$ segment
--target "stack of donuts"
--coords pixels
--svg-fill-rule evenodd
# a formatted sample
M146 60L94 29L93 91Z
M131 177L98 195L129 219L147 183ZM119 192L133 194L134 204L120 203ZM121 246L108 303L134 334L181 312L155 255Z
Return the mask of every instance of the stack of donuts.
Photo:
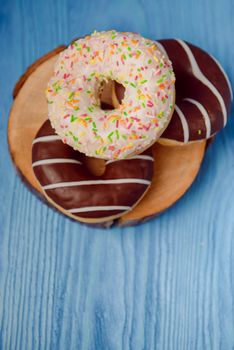
M75 41L61 53L55 65L53 75L48 83L46 94L48 105L48 120L42 125L33 142L32 155L32 166L36 177L48 201L68 216L87 223L105 223L120 217L133 209L142 199L151 185L154 173L154 158L150 147L156 142L169 146L186 144L212 138L215 134L225 126L231 109L232 93L229 81L222 67L212 56L195 46L181 40L164 40L156 41L147 39L135 33L113 31L97 32ZM87 165L92 158L103 165L103 171L97 175ZM102 104L102 92L108 84L111 86L109 106Z

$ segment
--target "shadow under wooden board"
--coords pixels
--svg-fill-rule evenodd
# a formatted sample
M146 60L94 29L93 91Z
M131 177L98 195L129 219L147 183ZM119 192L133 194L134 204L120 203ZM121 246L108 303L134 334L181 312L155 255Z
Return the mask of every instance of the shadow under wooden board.
M8 134L9 147L12 159L17 169L30 188L35 190L35 192L43 198L43 193L41 188L34 175L31 164L31 158L32 142L37 132L43 123L47 118L47 104L45 94L46 85L53 72L53 68L60 52L64 50L65 46L61 46L39 59L31 66L27 70L17 83L13 94L14 100L9 117ZM150 188L144 197L133 210L127 213L115 221L118 225L123 226L139 223L157 215L171 206L186 192L193 182L199 170L204 154L206 145L206 141L202 141L181 146L167 146L156 143L152 147L155 160L154 165L154 176L152 184ZM110 226L113 222L109 222L103 226ZM108 103L108 94L105 102Z

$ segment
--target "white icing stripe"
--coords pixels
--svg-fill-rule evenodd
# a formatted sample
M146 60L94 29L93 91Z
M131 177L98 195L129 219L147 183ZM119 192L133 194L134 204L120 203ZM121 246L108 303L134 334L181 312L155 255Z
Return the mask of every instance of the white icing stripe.
M187 121L185 116L181 110L177 105L175 105L175 109L181 121L182 126L183 130L184 138L184 142L187 143L189 139L189 129Z
M134 156L130 158L126 158L125 160L129 161L127 160L141 159L145 160L154 161L154 158L150 156L146 155L138 155ZM111 163L121 161L119 160L110 160L106 162L106 166L107 165Z
M74 159L58 158L51 158L53 159L48 159L36 161L37 162L32 163L32 167L41 166L41 165L58 164L63 164L67 163L76 164L83 164L79 161Z
M129 210L132 208L128 206L92 206L90 207L76 208L68 210L66 210L70 213L80 213L85 212L102 211L110 211L114 210L119 211L119 210L124 211Z
M155 42L156 44L159 48L166 58L169 58L167 53L164 47L160 42L156 41Z
M210 55L211 58L212 56L212 58L216 63L219 67L223 74L228 85L231 97L231 100L233 100L233 93L230 81L225 71L221 65L218 61L214 56Z
M195 100L190 98L185 98L184 100L189 102L195 105L200 111L204 119L205 124L206 128L206 138L210 138L211 134L211 125L210 118L206 110L202 104Z
M125 178L121 179L103 180L95 180L79 181L63 182L59 183L51 184L44 186L43 187L44 190L47 190L59 188L76 186L95 185L117 184L128 184L135 183L139 184L150 185L151 182L147 180L134 178Z
M39 137L34 139L32 144L38 143L41 142L47 142L51 141L62 140L60 139L62 138L57 135L48 135L50 136L45 136Z
M214 85L207 79L200 69L192 52L188 45L183 41L178 39L175 40L182 46L186 53L189 59L192 69L193 73L197 79L198 79L211 90L214 95L215 95L219 102L223 113L224 125L226 124L227 120L227 113L224 101L221 95Z

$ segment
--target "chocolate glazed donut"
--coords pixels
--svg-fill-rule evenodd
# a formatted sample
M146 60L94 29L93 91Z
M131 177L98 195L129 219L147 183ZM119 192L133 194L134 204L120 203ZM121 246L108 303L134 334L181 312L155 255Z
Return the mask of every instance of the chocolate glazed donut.
M176 87L176 104L172 118L167 128L163 133L160 140L178 141L185 143L204 139L208 139L214 135L225 126L229 114L231 109L232 95L232 90L229 80L220 64L210 55L201 49L191 44L180 40L169 39L165 40L160 40L156 43L161 50L172 62L173 68L176 78L175 89ZM120 103L124 95L124 87L117 83L115 86L115 95Z
M133 208L142 197L150 186L153 175L153 158L150 150L126 160L112 161L107 161L105 172L102 176L97 177L89 172L84 163L84 155L74 150L69 146L63 143L58 135L56 135L48 119L42 126L33 142L32 155L32 164L35 175L48 199L66 214L84 222L102 222L119 217Z
M232 91L230 83L221 65L210 55L201 49L189 43L179 40L170 39L166 40L161 40L157 43L159 47L171 60L176 77L176 106L170 123L168 127L161 136L161 138L185 142L208 139L214 135L225 126L231 110L232 95Z

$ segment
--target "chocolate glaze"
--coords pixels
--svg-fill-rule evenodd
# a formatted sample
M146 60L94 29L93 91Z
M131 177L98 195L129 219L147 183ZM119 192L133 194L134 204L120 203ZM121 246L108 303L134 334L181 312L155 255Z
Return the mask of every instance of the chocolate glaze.
M218 132L224 125L224 118L219 101L212 91L198 79L194 74L187 54L183 47L175 40L170 39L158 41L163 45L172 63L176 78L176 104L183 113L187 120L189 131L189 142L206 138L207 131L203 116L198 107L188 101L184 101L185 98L190 98L199 102L206 110L210 118L211 132L208 138ZM220 93L224 101L228 115L230 114L231 106L231 93L226 79L222 71L219 66L211 56L203 50L189 43L186 43L190 49L200 69L205 76ZM175 110L171 121L168 127L164 132L162 137L179 141L184 141L184 133L180 119L176 110Z
M172 63L176 78L176 104L182 112L185 117L185 122L188 129L188 141L194 141L209 138L219 131L224 125L224 118L219 100L211 90L194 75L189 58L185 50L177 40L171 39L158 41L164 48ZM207 53L203 50L189 43L186 43L190 49L200 69L204 75L209 81L218 91L222 96L228 115L230 114L232 97L231 92L224 74L214 59ZM185 142L185 134L180 118L175 108L170 124L161 136L163 138ZM187 98L195 100L203 106L207 112L210 123L210 134L208 134L203 114L195 104L185 100ZM120 102L124 95L124 89L120 84L116 84L116 96Z
M153 162L146 159L121 160L107 164L105 172L102 176L97 177L90 173L83 163L84 156L59 140L53 140L55 141L39 142L33 144L32 155L32 163L39 161L59 158L72 159L80 162L83 164L62 163L37 165L33 167L34 172L38 180L42 187L47 185L75 181L87 181L122 179L141 179L151 181L153 176ZM45 190L48 197L58 205L67 210L79 208L102 206L127 206L132 207L141 197L147 189L149 185L136 183L120 183L116 184L97 184L67 187L63 187ZM107 217L121 213L125 210L96 210L76 213L72 214L84 218L98 218ZM35 139L45 136L56 135L48 120L42 126L37 134ZM152 157L151 150L148 150L142 154L147 155Z

